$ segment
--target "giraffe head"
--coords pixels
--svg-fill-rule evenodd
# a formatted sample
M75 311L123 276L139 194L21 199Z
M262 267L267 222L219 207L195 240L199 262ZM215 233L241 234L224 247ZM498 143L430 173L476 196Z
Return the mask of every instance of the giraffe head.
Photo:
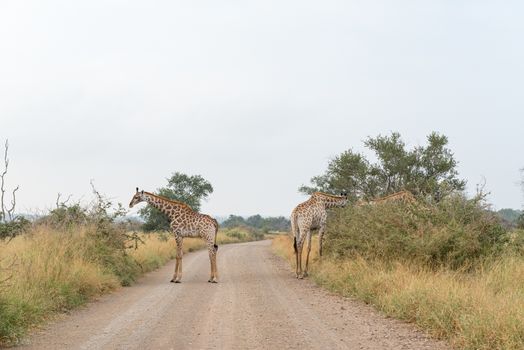
M147 201L147 196L145 195L143 190L141 191L140 192L137 186L136 191L136 192L131 201L129 205L130 208L139 203L145 201Z

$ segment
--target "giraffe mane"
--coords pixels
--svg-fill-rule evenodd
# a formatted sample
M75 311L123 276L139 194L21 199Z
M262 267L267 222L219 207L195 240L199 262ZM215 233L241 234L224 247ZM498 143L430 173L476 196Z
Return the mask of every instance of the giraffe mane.
M154 193L147 192L143 192L151 196L162 200L170 203L179 205L187 208L193 210L189 205L183 202L176 200L170 199L166 197L154 194Z

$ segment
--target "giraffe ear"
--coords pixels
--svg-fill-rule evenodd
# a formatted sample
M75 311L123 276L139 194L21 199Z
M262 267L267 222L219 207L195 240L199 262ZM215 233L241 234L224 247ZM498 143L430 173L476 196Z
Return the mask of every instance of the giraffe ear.
M137 186L136 188L136 192L139 192L139 188Z
M144 191L142 189L141 193L144 194Z

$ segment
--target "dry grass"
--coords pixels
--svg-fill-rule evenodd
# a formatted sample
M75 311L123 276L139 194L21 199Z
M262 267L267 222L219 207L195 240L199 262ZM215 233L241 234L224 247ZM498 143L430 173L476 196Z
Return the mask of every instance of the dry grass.
M311 267L311 276L319 284L342 295L355 297L373 305L388 315L416 323L437 337L449 340L452 345L459 349L524 349L524 257L506 256L493 261L485 262L473 272L467 273L443 268L437 271L408 263L396 262L391 264L359 258L340 260L325 257L321 262L314 258ZM285 257L294 265L294 256L291 239L286 235L273 239L273 246L276 252Z

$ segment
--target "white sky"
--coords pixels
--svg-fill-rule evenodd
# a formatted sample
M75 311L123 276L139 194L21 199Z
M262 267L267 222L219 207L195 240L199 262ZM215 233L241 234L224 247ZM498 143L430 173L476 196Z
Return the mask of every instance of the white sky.
M43 1L1 0L0 5L0 140L10 139L11 169L8 182L20 185L18 212L29 212L52 207L57 193L73 194L75 199L89 197L91 178L100 191L127 205L136 186L152 191L165 185L165 178L175 171L203 175L216 189L202 210L215 215L239 214L288 215L294 205L305 199L296 189L324 171L330 158L351 147L360 152L364 138L398 130L410 146L421 144L433 129L448 136L462 176L468 180L470 191L485 176L494 206L520 208L524 200L518 184L520 168L524 167L524 20L524 5L517 1L369 1L82 1Z

